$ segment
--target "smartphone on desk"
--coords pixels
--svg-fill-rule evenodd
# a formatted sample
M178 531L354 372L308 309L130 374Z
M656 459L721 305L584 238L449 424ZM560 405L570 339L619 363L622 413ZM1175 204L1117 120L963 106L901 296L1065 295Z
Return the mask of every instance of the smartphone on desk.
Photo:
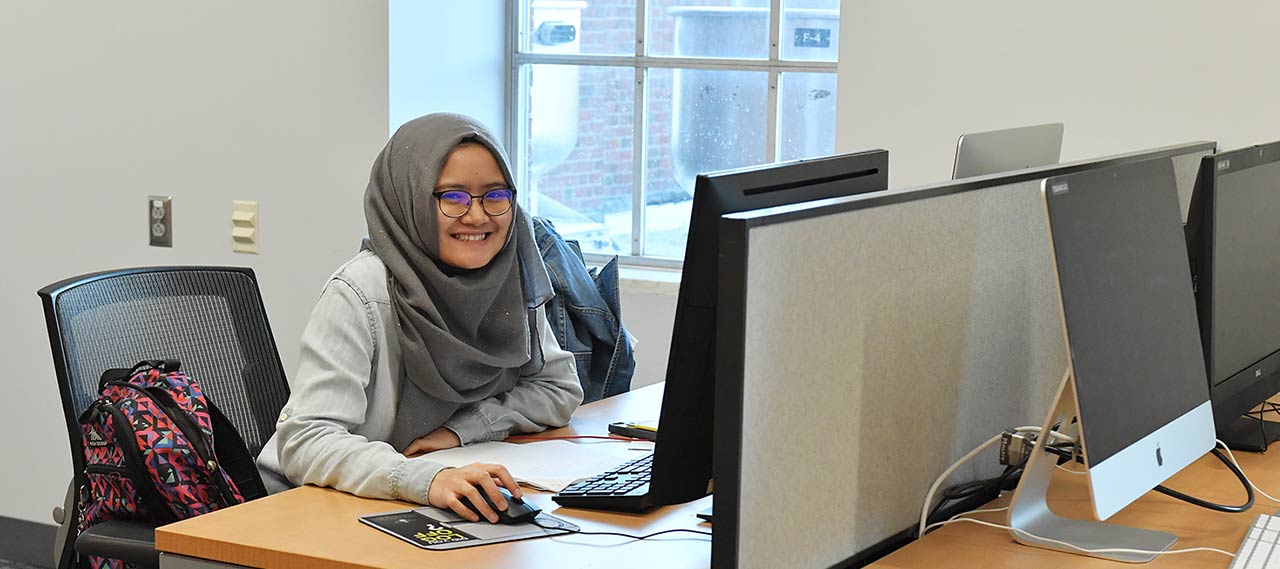
M623 421L608 424L608 431L612 434L625 437L647 440L652 441L656 441L657 433L657 428L652 426L640 423Z

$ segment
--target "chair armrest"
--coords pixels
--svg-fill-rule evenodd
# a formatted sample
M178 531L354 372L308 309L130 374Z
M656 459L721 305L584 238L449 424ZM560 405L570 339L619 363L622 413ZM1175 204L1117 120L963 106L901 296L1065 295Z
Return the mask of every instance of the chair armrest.
M117 559L142 567L155 569L159 567L159 555L154 546L154 526L137 522L112 520L96 524L80 534L75 541L75 550L83 555L93 555Z
M75 533L73 528L78 521L77 516L77 504L74 479L68 485L63 506L53 508L53 519L58 525L55 536L53 551L53 567L58 568L71 567L74 556L72 548L68 543L68 539L74 539Z

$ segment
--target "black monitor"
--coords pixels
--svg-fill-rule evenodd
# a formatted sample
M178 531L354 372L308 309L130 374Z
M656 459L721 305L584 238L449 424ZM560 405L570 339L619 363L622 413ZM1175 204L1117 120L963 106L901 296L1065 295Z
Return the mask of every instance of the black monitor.
M767 165L699 175L696 180L693 204L667 369L665 389L650 484L650 502L655 505L682 503L707 495L712 475L712 430L714 411L719 231L720 217L725 214L888 189L888 152L882 149L837 156Z
M1233 449L1260 451L1280 436L1280 423L1265 421L1250 411L1280 391L1280 256L1276 253L1280 248L1280 141L1203 157L1188 217L1187 231L1188 247L1215 423L1219 437Z

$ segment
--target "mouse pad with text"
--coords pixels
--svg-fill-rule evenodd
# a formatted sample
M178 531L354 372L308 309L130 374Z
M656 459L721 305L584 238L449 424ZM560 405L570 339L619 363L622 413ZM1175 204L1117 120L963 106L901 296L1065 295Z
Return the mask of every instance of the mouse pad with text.
M535 521L543 527L529 523L511 525L493 524L484 521L470 522L451 512L430 507L361 516L360 522L422 548L433 550L445 550L564 534L579 530L578 526L545 513L539 514Z

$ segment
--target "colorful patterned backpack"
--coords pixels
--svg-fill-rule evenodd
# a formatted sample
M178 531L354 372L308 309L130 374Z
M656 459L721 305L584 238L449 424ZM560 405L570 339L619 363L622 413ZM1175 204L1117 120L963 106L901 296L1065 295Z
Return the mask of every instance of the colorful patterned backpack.
M162 525L233 505L265 494L243 440L195 381L180 370L178 360L144 361L131 369L114 369L104 372L99 383L100 397L79 418L84 443L86 488L82 489L80 531L104 520L130 520ZM90 558L91 567L121 567L117 560ZM251 472L250 479L230 474ZM223 465L220 457L234 464Z

